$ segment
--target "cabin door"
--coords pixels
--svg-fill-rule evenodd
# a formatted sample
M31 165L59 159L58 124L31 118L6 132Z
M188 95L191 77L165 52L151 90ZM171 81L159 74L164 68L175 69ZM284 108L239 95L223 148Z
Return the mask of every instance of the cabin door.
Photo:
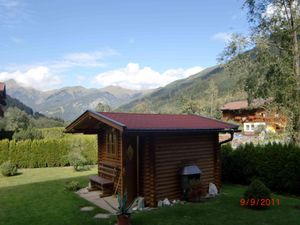
M137 136L128 136L127 138L127 142L125 145L124 151L124 155L125 159L124 158L125 164L125 179L124 181L125 187L124 191L127 191L128 201L128 203L131 203L137 196L137 181L138 183L137 176Z

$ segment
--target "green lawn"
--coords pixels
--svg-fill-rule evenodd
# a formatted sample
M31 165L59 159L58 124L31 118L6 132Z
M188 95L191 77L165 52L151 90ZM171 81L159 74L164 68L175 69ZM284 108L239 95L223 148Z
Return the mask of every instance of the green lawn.
M98 209L93 212L84 213L79 211L82 206L92 205L75 194L64 190L64 183L68 180L78 180L84 187L87 183L88 179L88 175L96 173L95 167L92 171L79 172L75 172L70 168L46 168L44 169L31 169L21 170L22 174L14 177L0 177L0 224L7 225L74 225L80 224L84 225L103 224L103 225L114 224L114 219L103 220L99 220L92 218L96 213L104 211ZM243 193L246 187L229 185L224 185L221 195L217 198L203 203L180 205L152 210L153 211L134 214L132 218L133 225L178 225L182 224L187 225L251 225L266 225L299 224L300 216L300 199L296 198L274 195L273 198L279 198L281 202L280 206L274 206L267 210L258 211L254 210L250 210L239 206L239 200Z
M84 206L91 206L92 204L72 193L64 190L64 185L67 180L78 180L82 186L86 186L88 182L88 175L96 173L96 168L89 171L79 172L75 172L72 168L55 168L29 169L19 170L23 174L12 177L2 177L0 174L0 224L7 225L56 225L111 224L110 220L98 220L93 218L94 214L105 211L98 209L91 212L80 212L80 208Z

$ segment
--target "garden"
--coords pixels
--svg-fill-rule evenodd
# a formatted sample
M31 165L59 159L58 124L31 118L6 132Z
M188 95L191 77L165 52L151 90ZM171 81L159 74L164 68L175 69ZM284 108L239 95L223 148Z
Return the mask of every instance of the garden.
M210 225L227 224L247 224L251 225L260 224L298 224L300 210L299 183L300 148L293 145L272 144L261 146L256 146L249 144L234 150L225 145L222 150L222 156L223 184L220 195L218 197L197 203L179 203L172 206L166 206L148 211L133 213L131 217L132 224L141 225L206 224ZM95 209L89 212L80 212L81 207L93 206L73 192L77 189L88 185L88 177L97 171L96 166L90 166L86 169L77 171L72 167L63 167L72 162L64 161L54 164L58 167L46 167L51 159L54 159L54 155L47 158L39 157L39 151L45 152L47 149L57 155L57 148L61 149L58 145L51 148L43 146L32 153L35 160L25 161L31 157L25 158L26 154L30 154L29 149L21 154L21 146L32 144L36 141L4 141L0 143L8 143L8 159L2 151L2 157L6 157L4 163L9 159L10 164L6 168L15 176L6 176L0 175L0 222L7 225L37 224L41 225L52 224L115 224L117 218L112 216L108 219L100 219L94 218L97 213L106 213L101 209L94 206ZM70 142L65 145L65 152L57 157L65 160L64 156L73 151L78 151L78 143L75 148ZM266 201L264 207L251 209L251 205L256 206L255 198L268 198L270 202ZM84 153L88 150L83 147L90 145L81 140L80 149L81 154L87 159L89 154ZM16 168L18 161L14 153L18 148L23 161L28 164L20 164ZM20 165L24 167L45 167L41 168L20 168ZM46 143L51 139L44 139L42 143ZM53 138L51 143L55 146ZM43 162L44 159L45 164L35 162Z
M70 181L78 181L81 187L88 185L88 175L96 173L96 168L86 171L76 172L70 167L58 167L56 168L46 168L24 169L19 170L20 175L9 177L0 177L0 203L1 207L0 214L0 218L1 224L10 225L25 225L29 224L50 225L62 225L71 224L75 225L84 224L102 224L104 225L115 224L115 218L105 219L98 219L94 218L95 214L103 212L104 211L96 207L94 211L88 212L80 212L80 208L86 206L91 206L91 204L78 196L78 195L65 189L66 183ZM295 224L299 224L300 202L300 198L296 197L273 194L271 198L280 199L280 205L276 205L264 210L257 210L249 209L240 205L240 201L247 187L239 185L225 184L219 197L205 202L180 204L169 207L164 207L145 212L132 214L132 225L165 225L184 224L197 225L202 224L213 225L228 224L243 225L247 224L255 225L263 224L268 225Z

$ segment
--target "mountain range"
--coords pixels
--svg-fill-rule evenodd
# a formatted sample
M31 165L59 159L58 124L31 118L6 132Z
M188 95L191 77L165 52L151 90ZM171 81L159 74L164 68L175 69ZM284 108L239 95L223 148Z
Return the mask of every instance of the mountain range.
M25 87L19 84L14 80L9 80L5 82L6 84L7 95L17 99L34 110L50 117L57 117L65 120L66 121L70 121L74 119L87 109L95 109L98 103L106 104L114 108L127 103L147 93L151 92L151 90L140 91L136 90L131 90L115 86L109 86L101 89L91 88L86 88L81 86L65 87L64 88L47 91L42 91L29 87Z
M213 82L218 92L218 104L222 104L229 100L235 100L245 98L245 94L241 92L238 83L239 75L232 76L220 66L215 66L206 69L198 73L187 78L175 81L163 87L152 90L131 90L116 86L109 86L101 89L91 88L87 88L80 86L66 87L48 91L40 91L36 89L22 86L13 80L6 81L8 95L19 100L30 107L35 111L43 114L49 117L57 117L69 121L73 120L87 109L95 109L98 103L106 104L118 111L124 111L164 113L180 113L180 108L182 103L182 99L191 99L201 101L201 104L207 105L211 103L208 101L210 93L210 82Z

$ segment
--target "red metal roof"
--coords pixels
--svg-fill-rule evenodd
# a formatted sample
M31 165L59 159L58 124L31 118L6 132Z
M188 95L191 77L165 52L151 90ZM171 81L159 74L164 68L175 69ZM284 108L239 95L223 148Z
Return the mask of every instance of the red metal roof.
M127 127L125 129L142 130L191 130L189 129L198 130L216 130L233 129L237 129L237 125L227 123L213 119L207 118L202 116L192 115L165 114L152 114L130 113L104 112L99 112L98 115L102 115L107 118L114 122L114 121Z
M269 103L273 100L271 99L266 99L268 100L260 99L254 99L250 105L249 105L247 100L243 100L237 101L229 102L223 105L224 106L220 109L223 110L236 110L252 108L257 108L261 107L267 103Z
M233 110L244 109L248 108L248 101L246 100L243 100L239 101L229 102L223 105L222 110Z

